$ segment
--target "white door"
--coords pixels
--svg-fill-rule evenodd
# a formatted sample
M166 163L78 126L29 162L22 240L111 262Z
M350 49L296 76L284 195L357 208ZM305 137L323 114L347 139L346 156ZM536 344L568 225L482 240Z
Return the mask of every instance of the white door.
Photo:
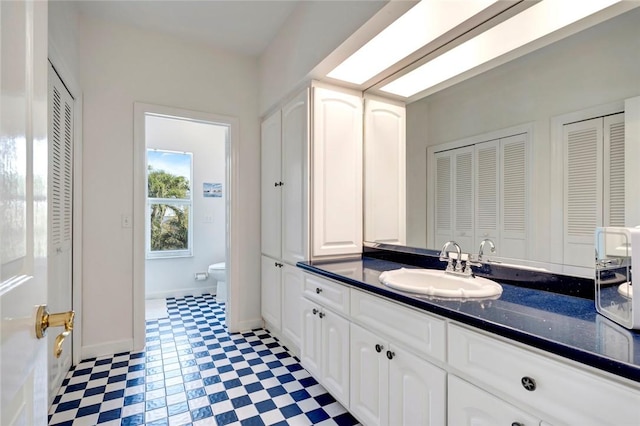
M302 312L302 328L301 361L302 366L312 375L316 377L321 377L322 334L321 329L321 322L318 315L320 311L319 307L305 298L301 298Z
M52 312L72 311L72 206L73 170L73 145L74 111L73 98L50 63L48 68L49 88L49 112L48 116L49 144L48 199L49 199L48 282L48 309ZM71 336L65 339L60 357L49 357L49 401L51 403L72 363L72 349ZM57 333L49 333L48 340L51 348L55 345Z
M279 330L281 326L281 269L283 264L278 261L262 255L261 260L261 275L262 279L261 292L261 310L263 319L268 322L270 327L274 327Z
M448 377L448 424L463 426L480 426L513 425L531 426L540 424L540 420L494 396L452 375Z
M320 314L322 326L322 353L321 357L322 367L322 383L333 396L341 403L348 408L349 404L349 340L349 321L328 310L323 310Z
M47 357L52 356L47 350L47 339L37 339L35 332L35 318L36 306L47 302L47 27L47 3L38 1L1 1L0 6L0 100L0 227L0 387L0 422L3 426L22 425L47 425Z
M359 92L343 92L318 87L314 87L313 95L312 192L312 257L361 254L363 237L362 232L362 160L363 106Z
M301 306L303 290L303 274L301 269L284 263L282 270L281 286L282 296L282 334L290 340L298 348L300 349L302 332L302 306Z
M281 255L284 261L293 264L308 259L308 241L307 237L308 215L308 153L307 149L309 142L309 90L305 89L283 107L281 120L282 126L282 142L281 151L282 159L281 168L283 185L280 185L282 201L282 241Z
M365 424L370 426L386 424L388 416L388 362L385 356L388 344L367 330L352 323L350 328L351 338L350 357L351 361L350 370L350 411Z
M432 426L445 424L446 414L446 373L432 364L408 352L393 346L385 355L389 358L389 425L416 425Z
M277 259L281 258L281 205L282 193L281 166L281 112L278 111L263 121L261 128L261 218L261 242L262 253Z

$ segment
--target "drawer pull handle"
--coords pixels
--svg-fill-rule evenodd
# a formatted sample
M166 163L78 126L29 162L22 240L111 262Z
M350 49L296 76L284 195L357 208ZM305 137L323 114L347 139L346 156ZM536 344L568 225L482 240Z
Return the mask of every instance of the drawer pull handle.
M320 294L322 291L322 289L321 288L317 288L315 289L316 293L316 294Z
M392 360L395 355L395 353L390 351L388 351L387 350L386 355L389 360Z
M521 383L524 388L528 391L535 391L536 387L536 383L534 379L530 377L526 376L521 379Z
M313 315L315 315L319 312L318 311L315 307L312 311Z
M379 353L384 349L384 346L380 345L381 344L376 344L375 347L376 352Z
M519 422L514 422L510 425L513 426L523 426L525 425Z

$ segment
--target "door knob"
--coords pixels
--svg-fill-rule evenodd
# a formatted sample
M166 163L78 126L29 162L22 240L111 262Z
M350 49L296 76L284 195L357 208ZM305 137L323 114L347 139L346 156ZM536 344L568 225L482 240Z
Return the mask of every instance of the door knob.
M59 358L62 352L62 345L66 337L68 337L73 329L75 315L74 311L51 314L48 311L46 305L40 305L37 311L35 329L37 338L42 338L46 336L47 329L50 327L64 327L64 331L56 337L54 348L54 354L56 358Z

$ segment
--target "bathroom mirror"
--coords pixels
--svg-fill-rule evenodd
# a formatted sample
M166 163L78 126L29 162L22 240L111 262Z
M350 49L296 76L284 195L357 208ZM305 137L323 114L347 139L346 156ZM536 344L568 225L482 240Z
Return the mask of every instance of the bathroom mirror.
M481 74L406 105L406 191L403 197L406 232L402 245L437 250L441 248L435 241L433 220L434 208L433 170L428 165L428 149L439 145L444 149L482 142L483 135L489 140L507 136L509 130L526 131L527 210L526 250L513 259L514 264L552 263L588 267L593 263L593 238L589 249L587 241L582 249L587 254L571 257L563 235L564 213L562 177L568 166L563 159L563 126L574 121L579 122L591 117L606 116L625 110L625 101L640 96L640 7L632 10ZM478 253L476 244L465 244L463 252ZM375 174L377 170L367 169L366 144L365 138L365 173ZM513 258L514 254L503 251L498 254L504 258ZM365 217L365 235L372 235L366 228L372 223ZM365 184L365 200L372 187ZM623 175L636 172L627 166ZM608 203L601 200L603 210ZM377 243L369 240L364 243Z

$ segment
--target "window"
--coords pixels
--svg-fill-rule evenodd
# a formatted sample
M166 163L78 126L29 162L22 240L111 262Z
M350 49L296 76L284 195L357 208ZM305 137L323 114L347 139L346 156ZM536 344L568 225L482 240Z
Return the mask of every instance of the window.
M177 152L155 149L147 149L147 213L146 218L147 250L147 258L183 257L192 256L192 153L184 152Z

